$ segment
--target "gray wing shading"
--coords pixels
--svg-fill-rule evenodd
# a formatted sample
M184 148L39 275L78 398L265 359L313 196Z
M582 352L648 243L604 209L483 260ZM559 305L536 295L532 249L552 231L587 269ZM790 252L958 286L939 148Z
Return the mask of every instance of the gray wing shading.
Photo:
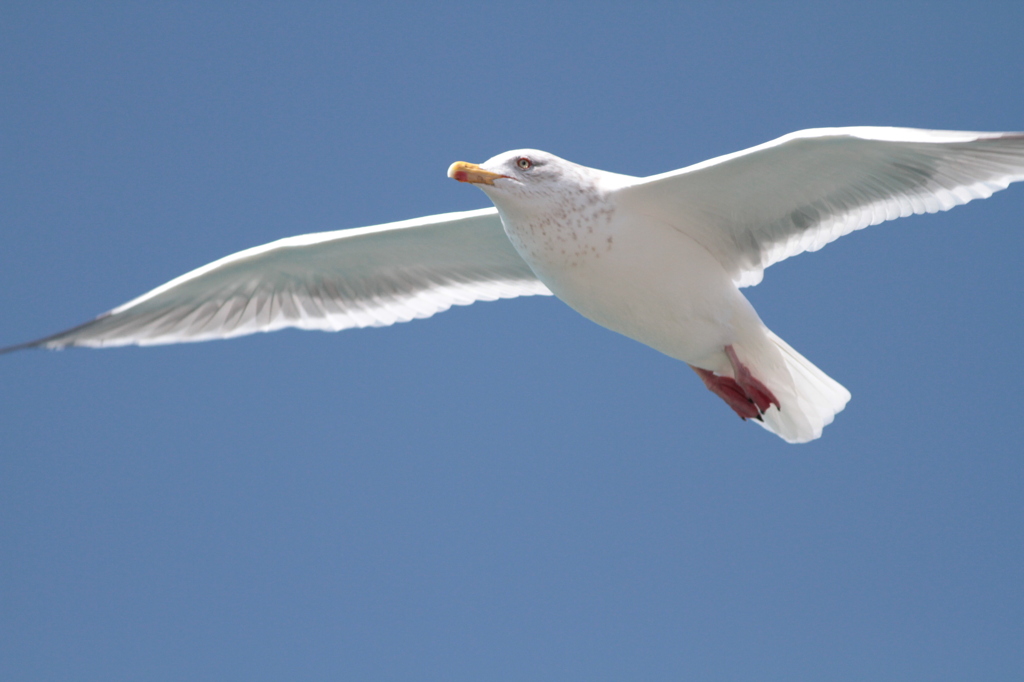
M619 191L620 200L694 238L720 260L739 287L759 284L765 268L791 256L818 249L852 231L899 217L941 211L991 194L1024 177L1024 133L987 133L876 127L853 127L800 130L762 145L649 178Z
M550 291L538 280L507 239L495 208L446 214L375 226L291 237L230 255L179 277L78 327L3 351L32 347L151 345L219 339L291 327L333 331L356 327L381 326L427 317L456 305L528 295L550 295Z

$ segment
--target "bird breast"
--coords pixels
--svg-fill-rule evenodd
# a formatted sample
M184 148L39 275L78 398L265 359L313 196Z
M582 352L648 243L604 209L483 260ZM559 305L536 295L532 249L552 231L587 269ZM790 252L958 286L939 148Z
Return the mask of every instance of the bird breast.
M499 210L507 235L516 249L543 281L545 277L542 272L550 276L555 276L568 271L585 269L614 249L615 234L614 225L615 207L609 199L591 192L579 191L549 202L540 210Z

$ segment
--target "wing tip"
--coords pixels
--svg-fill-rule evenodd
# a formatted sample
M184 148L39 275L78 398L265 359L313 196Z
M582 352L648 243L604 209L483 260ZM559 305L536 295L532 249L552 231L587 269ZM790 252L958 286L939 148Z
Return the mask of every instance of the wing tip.
M17 351L31 349L40 347L40 341L32 341L0 348L0 355L11 353Z
M111 313L107 312L91 320L48 336L2 348L0 348L0 355L18 351L36 348L50 350L60 350L68 347L80 345L74 337L75 333L83 330L97 322L111 315Z

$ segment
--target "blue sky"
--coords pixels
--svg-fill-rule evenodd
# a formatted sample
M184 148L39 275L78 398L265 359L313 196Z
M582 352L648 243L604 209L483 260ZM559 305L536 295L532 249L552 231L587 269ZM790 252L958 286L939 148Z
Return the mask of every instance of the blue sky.
M749 296L770 328L853 392L853 400L820 441L796 447L737 419L684 365L591 324L552 298L480 303L409 324L331 334L295 331L174 347L17 353L0 358L0 676L11 680L435 680L1000 680L1024 676L1024 469L1022 447L1024 187L949 212L879 225L772 268ZM483 193L445 178L447 165L519 147L541 148L586 165L639 176L663 172L808 127L873 124L980 130L1024 130L1024 4L1008 3L673 5L487 3L343 8L328 4L6 4L0 24L0 310L0 346L70 327L219 256L277 238L487 206Z

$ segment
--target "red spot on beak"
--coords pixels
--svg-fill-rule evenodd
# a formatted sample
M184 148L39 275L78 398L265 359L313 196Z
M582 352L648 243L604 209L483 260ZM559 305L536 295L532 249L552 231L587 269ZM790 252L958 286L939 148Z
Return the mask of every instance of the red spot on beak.
M458 170L453 174L453 178L460 182L468 182L468 175L466 171L462 170Z

